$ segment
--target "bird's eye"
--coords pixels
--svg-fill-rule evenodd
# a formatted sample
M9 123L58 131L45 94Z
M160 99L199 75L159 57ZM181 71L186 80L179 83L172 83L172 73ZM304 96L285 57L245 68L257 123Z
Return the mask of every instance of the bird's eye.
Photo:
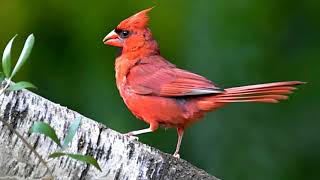
M130 32L126 30L122 30L119 34L122 39L124 39L128 37L130 33L128 33Z

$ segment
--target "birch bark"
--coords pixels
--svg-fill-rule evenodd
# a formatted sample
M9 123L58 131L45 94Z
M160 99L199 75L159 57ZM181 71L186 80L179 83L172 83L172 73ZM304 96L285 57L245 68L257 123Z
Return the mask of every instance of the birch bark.
M8 123L26 139L44 159L48 160L47 156L59 148L49 139L41 135L31 134L27 132L34 122L41 121L48 123L56 130L57 134L60 139L64 138L67 129L72 121L78 117L82 118L81 126L67 151L74 153L89 154L96 158L102 170L102 173L92 166L64 157L57 159L49 160L48 165L52 171L54 179L62 180L67 179L122 179L126 180L147 179L206 179L215 180L215 177L181 159L177 159L156 149L136 141L131 141L119 133L58 104L52 102L27 90L23 90L12 92L6 92L0 95L0 118ZM0 122L0 179L44 179L48 177L46 173L46 168L24 143L10 130Z

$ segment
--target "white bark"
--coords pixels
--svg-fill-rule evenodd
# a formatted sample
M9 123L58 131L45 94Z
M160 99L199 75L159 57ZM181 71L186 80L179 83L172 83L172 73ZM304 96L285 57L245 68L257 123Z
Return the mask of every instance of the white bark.
M62 139L66 133L66 130L74 119L78 117L82 117L81 126L67 151L74 153L89 154L95 157L102 168L102 173L92 166L64 157L57 159L49 160L48 165L52 171L54 179L126 179L130 180L141 179L217 179L204 171L195 167L183 160L175 158L156 149L136 141L131 141L119 133L112 130L65 107L59 105L26 90L12 92L6 92L0 95L0 118L7 122L27 140L43 158L47 160L48 154L55 152L58 148L51 140L41 135L33 134L31 135L27 132L34 122L41 121L48 123L55 129L59 138ZM46 168L24 143L10 130L0 122L0 179L44 179Z

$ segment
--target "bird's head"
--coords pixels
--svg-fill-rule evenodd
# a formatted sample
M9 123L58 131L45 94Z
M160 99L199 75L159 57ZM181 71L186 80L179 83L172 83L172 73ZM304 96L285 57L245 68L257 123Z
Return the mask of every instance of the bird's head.
M156 47L147 47L150 48L157 48L157 46L155 42L152 37L152 33L148 27L147 28L149 19L148 14L153 8L149 8L144 10L143 10L124 20L113 30L103 39L104 44L110 45L112 46L121 47L127 51L134 51L149 44L148 46L156 46ZM148 41L153 43L145 43L148 42Z

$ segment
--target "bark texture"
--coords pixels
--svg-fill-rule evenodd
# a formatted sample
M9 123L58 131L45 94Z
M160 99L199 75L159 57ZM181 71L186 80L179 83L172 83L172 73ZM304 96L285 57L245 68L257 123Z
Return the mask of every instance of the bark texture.
M215 180L215 177L181 159L177 159L154 148L148 146L139 142L130 140L119 133L112 130L98 123L60 105L52 102L29 91L25 90L12 92L6 92L0 95L0 118L7 122L29 142L43 158L47 160L48 154L55 152L58 148L50 139L46 138L42 135L32 134L28 134L29 128L37 121L42 121L48 123L56 130L57 134L60 139L64 138L67 129L72 121L78 117L82 117L81 126L67 151L74 153L89 154L96 158L101 167L102 173L92 166L64 157L48 161L48 165L52 171L54 179L118 179L122 180L151 179L206 179ZM46 174L46 168L24 143L10 130L0 122L0 179L45 179L50 174Z

